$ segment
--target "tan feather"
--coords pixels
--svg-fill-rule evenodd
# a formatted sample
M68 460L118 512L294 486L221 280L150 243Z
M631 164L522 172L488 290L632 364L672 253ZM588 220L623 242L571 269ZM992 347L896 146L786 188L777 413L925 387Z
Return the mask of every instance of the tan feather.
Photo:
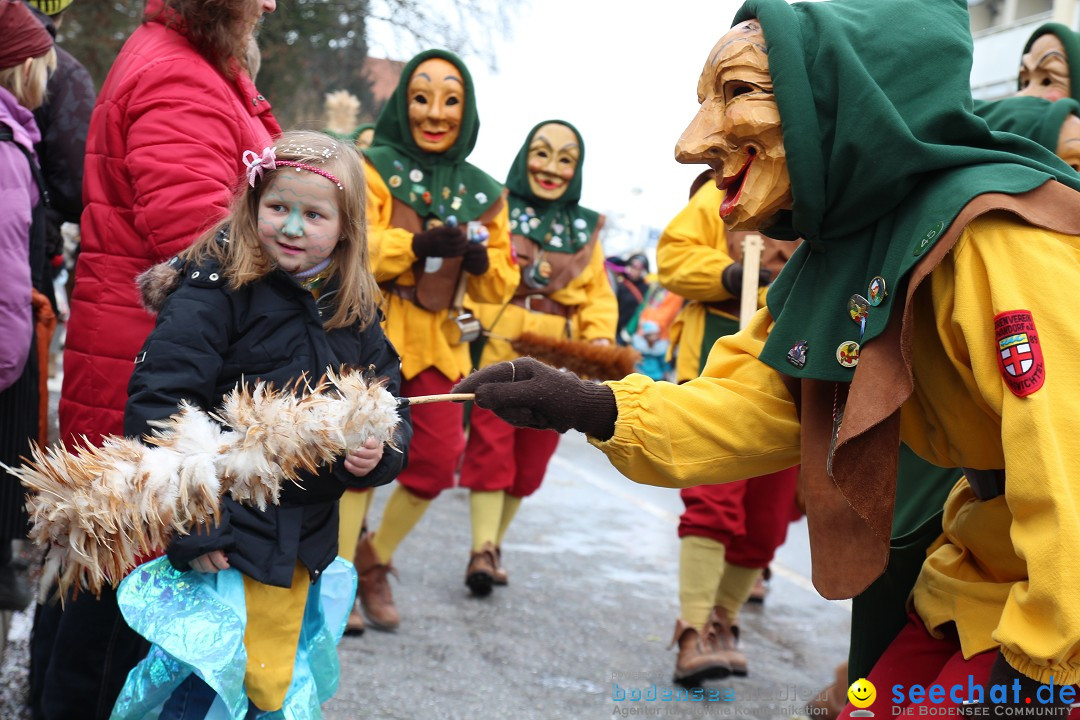
M60 447L31 447L31 458L18 468L3 467L18 478L28 490L27 509L31 519L30 540L47 549L46 570L57 579L63 598L69 588L85 588L98 595L107 582L115 586L139 558L161 552L175 535L189 533L193 527L220 522L220 496L228 491L236 500L263 508L277 502L283 480L298 482L302 470L313 471L371 437L390 443L398 420L396 401L380 383L369 383L358 373L339 374L328 370L327 378L312 386L303 378L278 391L263 382L235 387L215 413L207 414L185 403L168 419L157 423L145 441L108 435L95 447L83 437L71 454Z

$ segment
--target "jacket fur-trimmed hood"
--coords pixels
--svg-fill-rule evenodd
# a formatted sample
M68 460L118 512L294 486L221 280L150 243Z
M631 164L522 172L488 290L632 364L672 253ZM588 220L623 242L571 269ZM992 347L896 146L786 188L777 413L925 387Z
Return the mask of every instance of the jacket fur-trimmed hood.
M168 261L157 264L136 276L135 282L138 289L141 304L150 313L156 315L161 309L167 297L180 285L182 272L184 265L177 257Z

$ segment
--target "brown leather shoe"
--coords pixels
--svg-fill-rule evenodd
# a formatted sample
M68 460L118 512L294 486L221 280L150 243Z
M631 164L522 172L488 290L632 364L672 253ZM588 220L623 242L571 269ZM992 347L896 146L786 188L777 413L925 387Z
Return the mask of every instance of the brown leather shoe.
M679 650L672 682L688 687L697 687L705 680L714 679L722 679L731 674L731 668L724 657L715 652L703 639L698 631L681 619L677 619L674 634L670 647L678 644Z
M354 602L353 606L349 614L344 632L345 636L358 636L363 634L365 630L365 624L359 599L358 597Z
M471 553L466 573L465 583L473 595L479 597L485 597L491 593L497 565L495 546L489 542L485 542L480 551Z
M719 606L715 606L706 624L706 631L705 642L709 645L710 649L725 660L730 668L733 675L740 676L748 676L747 657L738 649L739 635L739 628L731 623L725 610Z
M816 720L835 720L842 712L847 702L848 676L848 666L846 662L836 666L836 677L833 683L822 691L809 702L807 706L809 710L808 715Z
M760 604L764 604L766 596L768 592L768 586L767 579L764 573L759 576L755 582L746 603Z
M499 586L508 586L508 573L501 562L501 548L497 545L495 548L495 570L493 574L493 584Z
M358 574L358 595L366 618L374 629L389 631L396 629L400 623L400 616L395 606L387 575L393 573L396 577L396 571L390 563L384 564L379 562L371 542L371 535L363 537L358 544L354 561Z

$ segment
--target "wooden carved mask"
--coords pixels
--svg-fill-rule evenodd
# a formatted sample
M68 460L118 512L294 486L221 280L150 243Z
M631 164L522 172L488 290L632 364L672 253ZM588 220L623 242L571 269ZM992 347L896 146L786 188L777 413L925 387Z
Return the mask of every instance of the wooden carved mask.
M452 148L459 136L465 104L465 87L461 73L453 63L441 58L431 58L419 64L408 82L408 112L411 135L417 146L426 152L443 153Z
M527 167L529 188L539 198L550 201L558 199L564 195L570 182L574 176L580 160L580 149L576 135L572 129L560 123L548 123L537 129L532 138L528 152Z
M777 213L792 206L791 186L781 128L780 114L774 95L764 37L758 21L749 20L734 27L718 41L710 53L698 83L699 110L676 145L676 160L681 163L709 165L715 171L717 186L726 192L719 214L728 228L738 230L761 230L773 223Z
M1066 50L1059 37L1051 31L1040 36L1033 42L1029 51L1022 56L1019 76L1021 88L1017 95L1041 97L1051 101L1071 97L1071 82Z

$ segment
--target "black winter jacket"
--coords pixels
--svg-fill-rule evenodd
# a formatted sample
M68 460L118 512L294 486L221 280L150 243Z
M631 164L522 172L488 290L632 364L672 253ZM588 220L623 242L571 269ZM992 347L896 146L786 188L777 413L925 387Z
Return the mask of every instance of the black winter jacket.
M154 267L139 280L147 308L158 311L157 323L138 356L128 388L129 397L125 411L125 436L140 436L151 431L150 421L174 415L181 400L210 411L240 382L268 381L280 388L304 373L316 380L330 367L336 370L343 364L365 368L374 364L376 376L387 378L387 389L396 396L400 393L400 359L376 321L363 330L355 327L325 331L320 317L333 315L333 287L326 288L317 304L313 295L280 269L236 291L228 289L216 265L186 266L177 260ZM213 529L200 528L171 542L167 553L174 566L184 571L196 557L216 549L225 550L231 566L260 582L288 588L298 558L315 579L337 555L338 499L347 487L362 488L389 483L405 466L412 429L408 409L402 411L393 447L386 446L380 463L366 477L358 478L347 471L340 460L314 474L302 474L300 486L283 482L279 504L262 511L224 497L222 523Z

